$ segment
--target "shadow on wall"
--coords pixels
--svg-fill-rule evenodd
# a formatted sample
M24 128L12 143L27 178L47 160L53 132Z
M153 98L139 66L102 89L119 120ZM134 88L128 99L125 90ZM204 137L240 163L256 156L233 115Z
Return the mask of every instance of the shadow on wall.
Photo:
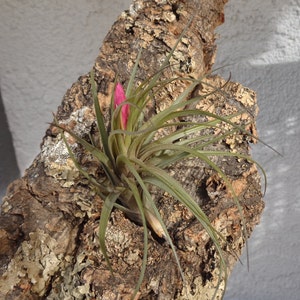
M261 139L272 146L284 156L282 158L260 144L254 146L253 157L265 168L268 178L268 189L264 199L266 205L260 225L256 227L249 243L250 273L244 265L237 264L230 276L224 300L263 300L267 299L278 300L285 299L294 300L299 299L299 274L300 258L298 254L300 230L299 224L300 206L299 198L300 190L299 180L300 158L300 97L300 74L299 70L300 66L299 54L300 50L300 23L299 19L300 9L299 0L270 0L260 1L237 0L229 1L225 8L225 23L217 29L221 37L217 41L218 47L215 68L230 65L226 71L222 69L220 73L226 78L230 70L232 76L232 80L240 82L256 91L260 110L257 121L257 125ZM246 252L241 259L246 263Z
M249 241L250 272L247 271L247 267L237 264L229 280L224 300L262 300L269 299L276 300L287 299L294 300L299 299L299 273L300 259L298 254L300 230L299 224L300 206L299 198L300 190L299 180L300 158L300 103L299 99L300 91L300 61L296 62L276 63L264 65L256 65L236 64L230 70L238 81L245 83L257 92L259 106L260 110L257 125L261 139L279 151L283 156L279 156L261 144L253 146L253 156L264 168L267 174L268 182L267 192L264 199L266 205L260 225L255 228L253 235ZM241 261L246 262L245 252Z
M220 37L217 41L218 46L218 50L215 67L231 64L239 64L243 61L249 64L268 64L298 60L297 45L299 38L299 17L300 9L295 0L289 0L285 1L277 0L254 1L242 0L230 1L225 5L225 23L218 27L217 31Z
M1 127L0 134L0 155L1 159L0 166L0 203L2 203L2 199L6 192L7 187L12 181L20 176L20 172L19 171L16 160L15 153L12 141L12 137L9 129L6 116L2 99L0 90L0 129Z

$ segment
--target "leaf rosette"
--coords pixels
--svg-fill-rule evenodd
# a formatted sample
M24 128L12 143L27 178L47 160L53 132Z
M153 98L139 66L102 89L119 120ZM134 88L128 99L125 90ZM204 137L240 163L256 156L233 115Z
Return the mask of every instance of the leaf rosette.
M256 163L263 172L263 169L246 154L233 152L229 149L222 151L214 149L214 145L240 132L253 138L258 139L246 130L244 124L238 124L234 121L245 112L238 111L226 116L218 115L206 109L200 109L196 106L204 99L214 93L224 94L222 87L209 87L208 92L198 96L190 96L195 88L200 85L208 85L205 80L205 76L199 79L177 77L164 80L162 76L163 71L169 64L170 59L177 45L175 45L157 73L143 82L136 86L134 82L141 54L140 52L137 59L125 93L121 84L116 82L111 99L109 127L105 127L105 121L99 104L94 71L90 72L90 81L99 139L90 136L89 141L56 123L60 129L70 156L78 170L89 182L103 200L103 204L99 224L99 238L100 248L111 271L113 272L106 249L105 236L111 213L114 208L121 209L132 220L141 224L144 229L144 248L141 272L135 290L133 298L140 288L146 269L149 228L160 238L164 238L171 248L183 280L184 276L175 247L153 195L152 190L159 190L169 195L186 208L201 224L211 239L219 257L219 285L222 279L227 279L227 268L225 255L221 244L225 239L213 226L208 217L197 202L171 174L170 170L174 164L193 159L199 159L209 167L216 172L231 193L241 215L244 237L247 237L245 222L239 200L228 177L217 163L215 157L232 157L246 160ZM151 116L147 116L147 105L153 102L156 94L167 85L177 80L188 82L187 88L166 108ZM72 136L97 162L101 167L105 178L100 180L93 176L80 163L67 141L65 132Z

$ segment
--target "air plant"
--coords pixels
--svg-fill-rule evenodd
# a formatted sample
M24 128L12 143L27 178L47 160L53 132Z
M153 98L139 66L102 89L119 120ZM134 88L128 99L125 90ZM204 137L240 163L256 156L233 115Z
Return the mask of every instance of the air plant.
M159 237L165 239L171 248L182 277L184 276L175 247L151 193L153 187L167 193L188 208L207 232L213 242L219 256L220 283L222 278L227 279L227 267L221 243L224 239L220 233L215 230L206 214L180 183L169 174L168 168L176 163L185 159L196 158L201 160L218 173L230 191L240 211L243 223L242 209L229 179L217 164L213 162L212 157L221 156L232 156L253 161L250 157L240 153L233 153L229 151L206 150L212 145L237 132L252 135L241 126L234 123L232 119L242 112L226 117L195 108L188 108L210 94L189 98L189 96L196 86L203 83L203 79L179 78L162 79L162 74L183 34L165 60L158 72L137 86L134 82L141 54L139 53L125 93L121 84L116 82L111 102L109 127L106 128L98 99L94 71L90 72L90 82L97 124L101 142L88 141L71 131L59 125L57 121L55 125L61 129L61 133L71 158L78 169L89 181L103 200L103 204L99 224L99 238L100 248L111 271L113 272L107 252L105 241L106 230L112 210L116 208L120 209L132 219L140 222L144 230L144 248L141 272L135 290L133 299L139 289L144 277L147 262L148 228L152 229ZM145 111L147 104L151 102L155 93L175 80L188 81L189 85L167 108L150 117L145 118ZM80 164L67 141L65 132L72 136L86 151L93 155L105 173L106 180L100 180L90 175L86 169ZM227 124L230 129L217 135L212 134L199 135L195 134L209 128L221 128L223 124ZM202 117L203 121L188 121L190 117ZM221 92L222 88L214 88L213 93ZM165 135L158 134L163 129L168 129ZM246 228L243 224L245 238L247 237Z

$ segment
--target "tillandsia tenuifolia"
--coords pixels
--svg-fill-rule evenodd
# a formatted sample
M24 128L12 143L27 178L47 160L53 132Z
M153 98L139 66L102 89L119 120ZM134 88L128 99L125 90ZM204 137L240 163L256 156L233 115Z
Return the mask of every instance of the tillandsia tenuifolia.
M144 248L141 272L134 292L133 299L140 287L144 277L147 262L148 226L160 237L165 239L171 248L183 280L184 273L181 267L174 244L152 196L150 191L154 187L167 193L188 208L207 232L213 242L219 256L219 283L216 287L215 295L222 280L227 281L227 267L221 244L224 239L220 233L215 230L206 214L197 203L181 185L181 184L170 175L167 169L172 165L185 159L197 158L201 160L217 172L231 192L241 214L245 239L247 235L241 207L229 179L211 157L222 156L232 156L254 162L251 158L241 153L234 153L227 151L207 150L212 145L237 132L252 135L241 126L236 124L231 120L242 112L228 116L222 116L202 110L191 107L212 93L220 93L222 88L216 88L208 94L190 98L190 94L200 83L204 84L203 78L197 79L179 77L167 79L162 77L163 71L168 65L175 49L182 38L183 32L174 47L166 58L159 71L136 87L134 82L141 54L139 53L131 74L126 93L120 83L116 83L111 100L111 117L109 125L106 129L104 118L101 111L97 95L97 88L94 71L90 72L90 81L100 141L96 143L93 138L88 141L71 131L59 125L57 121L55 125L61 129L61 135L64 140L70 156L78 169L89 181L104 201L99 222L99 236L100 248L111 271L113 272L107 252L105 241L106 230L112 210L116 208L123 210L131 219L138 220L144 227ZM152 101L155 93L176 80L189 82L188 87L165 109L145 119L145 112L147 104ZM93 176L80 164L67 141L66 133L74 138L88 152L94 156L105 173L106 179L98 180ZM221 128L223 124L227 124L228 129L217 135L215 133L202 135L195 134L209 128ZM203 121L187 121L189 117L202 117ZM164 135L158 134L169 128L177 128L177 130L166 130L169 133Z

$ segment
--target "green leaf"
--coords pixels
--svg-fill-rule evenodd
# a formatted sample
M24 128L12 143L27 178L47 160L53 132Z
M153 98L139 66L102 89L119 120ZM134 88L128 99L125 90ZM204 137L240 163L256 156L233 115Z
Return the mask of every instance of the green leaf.
M107 251L105 240L105 235L108 223L114 204L119 197L121 193L115 193L113 192L108 195L104 201L102 208L101 215L100 214L99 229L98 233L99 235L99 239L100 249L104 256L106 262L112 274L113 274L113 270L108 256Z
M101 184L94 179L96 178L91 177L88 173L88 172L83 169L77 159L76 159L74 154L69 145L63 132L62 130L62 137L67 148L69 154L74 164L81 174L88 179L93 186L97 188L97 193L102 197L104 197L104 193L110 192L109 191L107 188L107 186Z
M140 59L141 58L142 48L141 48L138 53L136 61L134 66L131 72L130 77L126 91L126 97L127 99L133 96L134 94L134 81L136 74Z
M103 148L106 155L109 159L112 164L114 164L114 160L110 152L110 150L108 146L108 135L104 122L104 118L102 113L100 107L97 94L97 90L96 83L94 77L94 71L93 69L90 73L90 77L91 87L93 98L96 117L98 129L101 137Z
M79 143L97 159L101 164L109 180L116 186L119 181L118 177L115 174L111 166L109 158L100 150L77 135L73 132L67 129L60 126L61 125L56 124L55 126L56 126L62 130L65 131L75 138L78 143Z
M221 236L213 227L210 221L206 215L195 201L182 187L179 182L174 179L164 171L159 168L152 166L147 165L143 163L138 160L134 160L134 162L142 167L149 175L143 178L143 182L151 184L156 186L165 191L171 195L176 199L186 206L193 214L201 224L204 228L212 240L215 246L220 258L220 276L222 276L223 268L225 271L225 280L227 277L227 266L219 240Z
M144 231L144 235L143 254L142 265L139 277L132 299L135 299L135 297L138 292L143 281L146 269L148 252L148 230L146 220L143 203L138 189L134 182L133 182L129 179L125 177L124 176L124 180L128 185L129 189L130 189L138 207L140 214Z
M124 156L120 156L119 159L123 161L128 167L131 173L137 181L142 190L144 194L144 200L145 198L148 204L149 205L144 205L149 208L147 209L152 208L153 210L154 215L157 219L157 225L161 225L161 229L156 229L158 230L158 235L160 235L159 232L163 231L164 232L164 236L163 236L169 244L171 248L177 264L181 275L183 280L185 281L184 278L184 274L181 267L178 256L177 255L176 250L171 238L163 221L156 207L153 202L151 195L145 183L145 180L140 175L137 171L133 163L128 158ZM146 216L147 218L147 210L146 208L144 212ZM133 161L136 163L137 159Z

